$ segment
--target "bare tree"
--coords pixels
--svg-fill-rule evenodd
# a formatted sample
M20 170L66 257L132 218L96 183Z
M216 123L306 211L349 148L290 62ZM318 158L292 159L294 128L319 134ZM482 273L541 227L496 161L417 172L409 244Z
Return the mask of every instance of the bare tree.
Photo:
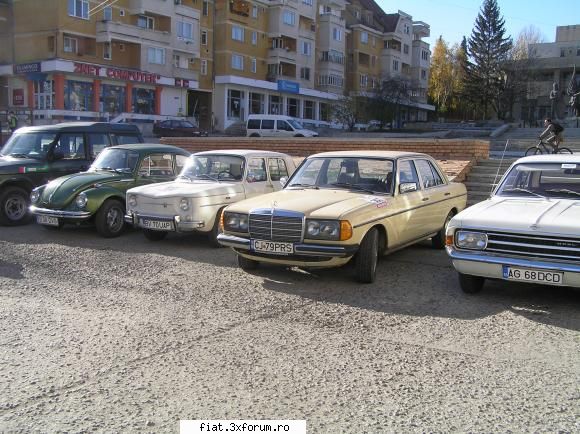
M381 127L386 123L390 123L394 125L400 126L401 108L412 103L414 99L413 95L418 88L411 82L400 77L391 77L383 80L369 97L369 109L373 114L374 118L381 122Z
M511 59L517 61L527 59L531 57L529 51L529 46L532 44L543 43L546 39L539 28L532 25L530 25L521 30L517 37L510 53Z
M332 112L332 116L350 131L354 131L354 127L357 122L358 116L357 102L355 98L350 96L345 96L336 102L333 106Z

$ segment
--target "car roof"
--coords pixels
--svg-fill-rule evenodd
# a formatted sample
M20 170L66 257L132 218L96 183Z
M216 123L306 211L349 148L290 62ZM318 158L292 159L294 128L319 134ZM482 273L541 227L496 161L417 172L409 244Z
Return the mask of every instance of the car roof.
M429 155L421 153L414 152L400 151L387 151L365 150L359 151L333 151L321 153L313 154L306 158L325 157L358 157L363 158L367 157L374 158L385 158L396 159L408 157L430 157Z
M248 119L281 119L285 120L290 119L295 119L290 116L284 115L264 114L252 114L248 116Z
M514 164L527 163L575 163L580 164L580 154L549 154L547 155L541 155L524 157L516 160Z
M199 152L194 154L195 155L232 155L245 157L258 156L287 157L289 157L288 155L283 153L272 151L266 151L246 149L232 149L230 150L216 150Z
M113 146L107 149L125 149L138 151L143 152L172 152L188 156L190 155L190 152L178 147L171 145L158 144L150 143L136 143L134 144L126 144Z
M40 125L20 128L18 132L49 131L77 131L81 130L83 131L106 132L123 132L140 133L138 126L131 124L115 123L99 122L69 122L65 123L61 123L49 125Z

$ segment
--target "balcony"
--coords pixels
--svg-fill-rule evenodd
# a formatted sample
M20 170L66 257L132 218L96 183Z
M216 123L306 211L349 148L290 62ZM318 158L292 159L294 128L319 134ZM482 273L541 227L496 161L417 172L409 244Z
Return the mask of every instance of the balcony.
M340 16L334 13L322 13L318 15L318 24L325 23L331 24L343 27L345 26L345 20Z
M268 60L272 63L277 63L280 61L290 62L295 64L297 60L297 55L296 51L293 51L289 49L283 48L270 48L268 51Z
M200 19L200 12L199 10L188 7L181 5L176 5L175 8L175 13L179 15L185 16L199 21Z
M96 27L96 39L97 43L108 42L112 40L124 41L137 44L141 44L145 41L151 41L160 44L167 45L171 45L171 34L168 32L161 32L142 28L137 26L111 21L98 21Z
M131 15L144 14L147 12L154 14L168 16L172 16L175 6L175 2L167 0L163 1L155 0L130 0L129 5L129 10Z
M177 78L189 80L194 81L198 81L199 79L199 74L198 72L194 70L181 68L173 66L173 76Z
M173 49L181 52L186 53L192 57L200 57L200 43L199 38L195 40L190 40L181 38L177 38L173 44Z

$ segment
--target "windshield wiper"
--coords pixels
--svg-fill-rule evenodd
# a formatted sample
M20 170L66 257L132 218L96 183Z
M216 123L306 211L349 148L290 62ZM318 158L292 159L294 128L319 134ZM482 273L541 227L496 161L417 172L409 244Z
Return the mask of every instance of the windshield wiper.
M580 196L580 192L575 191L568 189L548 189L544 191L546 192L563 193L579 196Z
M118 170L111 167L95 167L94 171L95 170L98 171L102 170L103 171L114 171Z
M204 177L211 180L218 182L220 182L220 180L219 179L207 174L201 174L199 175L195 175L196 178L200 178Z
M29 156L28 154L20 153L12 153L8 154L10 157L19 158L29 158Z
M502 193L507 192L522 192L537 196L538 197L545 199L549 199L548 198L538 193L531 191L527 189L521 188L513 188L511 189L506 189L502 190Z
M315 185L309 184L298 183L294 183L287 186L290 187L303 187L308 188L319 189L319 187Z
M354 189L360 191L364 191L373 194L377 193L376 192L370 189L365 188L354 184L335 182L337 183L334 183L328 184L333 186L344 187L350 189Z
M177 176L177 179L182 178L184 178L190 181L191 183L193 180L190 176L182 174L181 174Z

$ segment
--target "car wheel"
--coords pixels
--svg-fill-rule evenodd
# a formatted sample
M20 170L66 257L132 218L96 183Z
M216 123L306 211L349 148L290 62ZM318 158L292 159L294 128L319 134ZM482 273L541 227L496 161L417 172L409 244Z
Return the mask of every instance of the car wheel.
M436 249L443 249L445 246L446 229L450 221L455 214L453 211L450 211L447 216L445 220L444 224L441 230L433 237L432 238L432 247Z
M97 212L95 222L98 233L105 238L111 238L119 236L125 228L124 216L125 212L124 204L120 201L115 199L107 199Z
M253 133L249 136L252 137L260 137L260 135L256 133Z
M355 258L355 277L358 282L365 283L370 283L374 282L376 275L376 271L378 260L378 252L379 250L378 245L379 235L376 228L372 228L364 237Z
M162 240L167 236L167 232L162 231L158 231L147 229L143 229L143 233L146 239L150 241L158 241Z
M301 134L297 134L293 137L303 137L305 136Z
M8 226L14 226L26 224L30 221L30 214L28 213L29 199L28 200L29 195L25 190L19 187L7 187L0 195L0 224Z
M222 232L220 226L220 222L222 213L224 208L223 208L218 211L218 212L215 219L214 224L209 234L208 233L209 240L212 246L218 248L224 247L217 240L218 235Z
M459 273L459 280L460 286L463 292L470 294L474 294L479 292L482 290L485 278L479 276L475 276Z
M237 255L237 261L238 265L241 269L245 271L249 271L254 270L258 268L259 262L251 259L246 258L240 255Z
M558 148L558 153L561 154L573 154L573 151L568 148L564 147L560 148Z

